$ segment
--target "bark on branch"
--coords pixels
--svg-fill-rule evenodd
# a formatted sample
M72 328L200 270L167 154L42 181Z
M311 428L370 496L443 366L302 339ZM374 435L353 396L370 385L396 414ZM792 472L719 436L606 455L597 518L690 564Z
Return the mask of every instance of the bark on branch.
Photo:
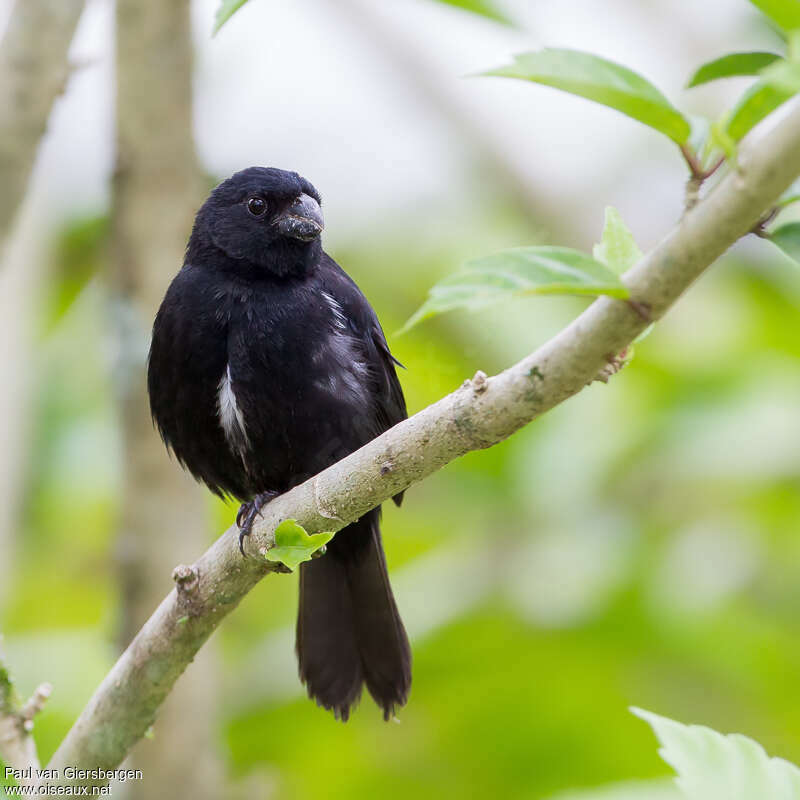
M800 106L796 106L770 132L740 154L739 171L732 172L682 219L675 229L624 276L635 303L601 297L555 337L514 366L490 379L481 374L320 474L269 504L246 546L251 557L243 560L237 549L237 530L231 527L195 564L175 569L176 587L162 602L94 694L51 761L50 767L114 768L149 727L171 687L219 623L272 568L262 555L272 545L272 533L281 519L295 518L310 532L338 530L378 504L469 451L493 445L580 390L646 327L649 317L657 321L700 274L753 226L800 173Z
M52 105L63 90L68 76L67 55L85 0L17 0L0 46L0 186L4 187L0 195L0 254L25 192L40 140L45 131Z

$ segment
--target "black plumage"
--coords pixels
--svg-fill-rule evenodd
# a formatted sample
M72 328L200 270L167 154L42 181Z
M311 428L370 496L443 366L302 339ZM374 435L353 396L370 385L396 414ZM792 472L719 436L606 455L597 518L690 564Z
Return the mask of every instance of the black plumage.
M155 319L148 369L148 386L153 417L164 441L184 466L216 494L232 496L244 502L238 519L245 535L258 506L346 456L408 415L394 363L376 314L353 280L322 250L320 197L312 185L295 173L255 167L240 171L215 188L196 216L183 267L171 283ZM311 697L345 721L365 684L387 718L406 701L411 677L409 644L388 581L379 525L379 508L337 533L324 556L301 566L297 642L300 675Z

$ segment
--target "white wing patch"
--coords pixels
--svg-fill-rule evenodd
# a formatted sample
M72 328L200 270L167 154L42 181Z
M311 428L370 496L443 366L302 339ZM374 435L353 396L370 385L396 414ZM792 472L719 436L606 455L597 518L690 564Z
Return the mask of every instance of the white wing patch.
M218 391L218 413L219 421L229 445L243 458L249 444L249 440L246 430L243 416L237 402L232 383L230 364L228 364L225 372L220 380Z
M325 291L320 293L329 306L332 312L334 319L334 325L341 330L345 330L347 327L347 321L341 306L335 298Z
M314 383L317 389L335 395L348 395L353 399L361 403L367 402L367 387L368 369L366 364L358 359L358 347L349 329L348 320L341 305L329 292L321 291L321 296L330 309L333 322L333 331L311 358L315 366L328 366L328 374L323 378L317 379Z

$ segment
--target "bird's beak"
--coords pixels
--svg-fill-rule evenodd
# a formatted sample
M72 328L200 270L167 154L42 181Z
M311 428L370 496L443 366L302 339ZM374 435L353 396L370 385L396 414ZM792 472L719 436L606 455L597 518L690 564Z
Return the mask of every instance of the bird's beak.
M309 195L302 193L291 205L274 223L281 235L307 242L311 241L320 235L324 227L323 215L319 203Z

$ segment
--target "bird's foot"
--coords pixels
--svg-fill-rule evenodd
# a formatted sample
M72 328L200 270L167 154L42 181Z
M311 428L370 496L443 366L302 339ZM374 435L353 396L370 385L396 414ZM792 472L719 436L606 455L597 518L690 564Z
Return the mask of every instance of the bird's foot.
M270 491L266 491L256 495L252 500L242 503L236 517L236 522L239 529L239 549L243 556L246 556L243 547L243 542L245 537L250 535L254 521L257 515L261 515L262 508L273 499L278 496L279 492Z

